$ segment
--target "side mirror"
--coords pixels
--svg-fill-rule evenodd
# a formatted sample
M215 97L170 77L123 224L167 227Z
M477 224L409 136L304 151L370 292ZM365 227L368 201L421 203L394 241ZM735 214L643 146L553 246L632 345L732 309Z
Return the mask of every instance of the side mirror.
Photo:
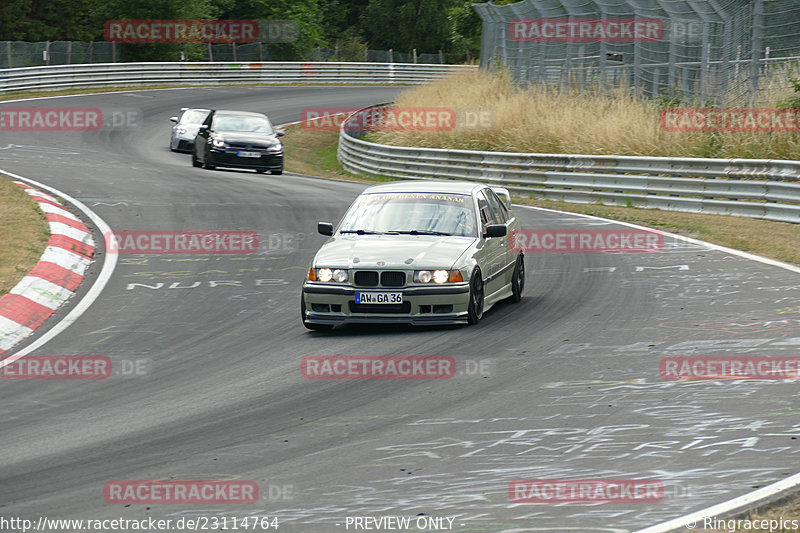
M177 123L178 121L178 117L174 116L172 118L171 116L169 120L174 123Z
M328 222L318 222L318 233L328 236L333 236L333 224Z
M286 132L282 130L276 130L276 135L277 137L281 137L287 134L286 133Z
M198 127L198 133L205 131L209 131L210 129L211 128L207 125L203 124Z
M486 230L484 234L484 238L502 237L507 235L507 227L502 224L494 224L486 227Z

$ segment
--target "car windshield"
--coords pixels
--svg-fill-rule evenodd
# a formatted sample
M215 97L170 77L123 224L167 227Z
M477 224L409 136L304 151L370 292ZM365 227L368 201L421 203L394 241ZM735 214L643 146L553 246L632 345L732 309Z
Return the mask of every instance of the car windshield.
M180 122L182 124L202 124L205 120L209 113L209 111L204 111L192 109L186 111L182 116Z
M340 226L339 232L368 234L373 233L394 233L430 235L476 236L476 226L472 199L471 195L443 193L369 193L360 196L347 212Z
M214 117L214 124L213 129L217 131L226 132L243 132L254 133L273 134L274 131L270 122L266 117L238 116L227 115Z

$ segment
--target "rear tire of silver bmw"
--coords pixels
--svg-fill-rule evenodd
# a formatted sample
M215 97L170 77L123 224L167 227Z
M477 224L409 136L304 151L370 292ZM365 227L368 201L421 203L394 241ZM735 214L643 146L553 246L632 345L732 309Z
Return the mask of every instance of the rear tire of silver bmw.
M513 273L511 285L512 291L511 301L516 303L521 301L525 283L525 275L524 258L522 254L520 254L516 261Z
M323 324L319 324L311 323L307 322L306 311L306 307L304 299L304 296L301 295L301 317L303 325L308 329L318 331L328 331L333 329L334 325Z
M484 289L481 272L477 268L473 273L470 279L470 298L468 308L468 324L472 325L477 323L482 319L484 308Z

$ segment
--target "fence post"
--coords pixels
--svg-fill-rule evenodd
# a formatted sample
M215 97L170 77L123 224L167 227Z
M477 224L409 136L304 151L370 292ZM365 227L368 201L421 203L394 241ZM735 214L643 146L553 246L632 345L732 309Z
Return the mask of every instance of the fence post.
M45 63L46 65L50 65L50 41L46 41L44 56Z
M762 48L762 36L764 16L764 0L755 0L754 9L753 31L751 53L751 74L752 92L750 105L754 105L759 88L760 62L760 56Z
M71 57L72 45L72 41L68 41L67 47L66 58L66 64L71 64Z
M232 42L231 44L232 48L233 61L236 62L237 60L236 48L236 44Z
M115 63L117 62L116 49L116 42L114 41L113 40L111 44L112 48L112 62Z
M393 51L391 48L388 50L389 56L389 63L393 63Z
M415 65L417 62L417 53L416 49L412 49L412 57L413 61L412 61Z
M440 64L445 64L443 52L440 48L439 53L439 60Z
M8 68L13 68L12 62L11 45L11 41L6 41L7 47L7 54Z
M88 63L92 64L93 60L93 49L94 41L90 41L89 43L88 50Z
M209 62L213 62L213 54L212 43L209 42L208 45L208 60Z

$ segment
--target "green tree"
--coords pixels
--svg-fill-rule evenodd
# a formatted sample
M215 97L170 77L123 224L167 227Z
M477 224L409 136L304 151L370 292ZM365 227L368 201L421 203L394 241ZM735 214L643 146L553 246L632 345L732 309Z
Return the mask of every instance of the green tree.
M361 18L362 32L368 41L370 48L381 49L392 49L403 52L415 49L420 53L434 53L441 49L449 48L450 36L448 17L449 9L457 5L461 0L370 0Z

